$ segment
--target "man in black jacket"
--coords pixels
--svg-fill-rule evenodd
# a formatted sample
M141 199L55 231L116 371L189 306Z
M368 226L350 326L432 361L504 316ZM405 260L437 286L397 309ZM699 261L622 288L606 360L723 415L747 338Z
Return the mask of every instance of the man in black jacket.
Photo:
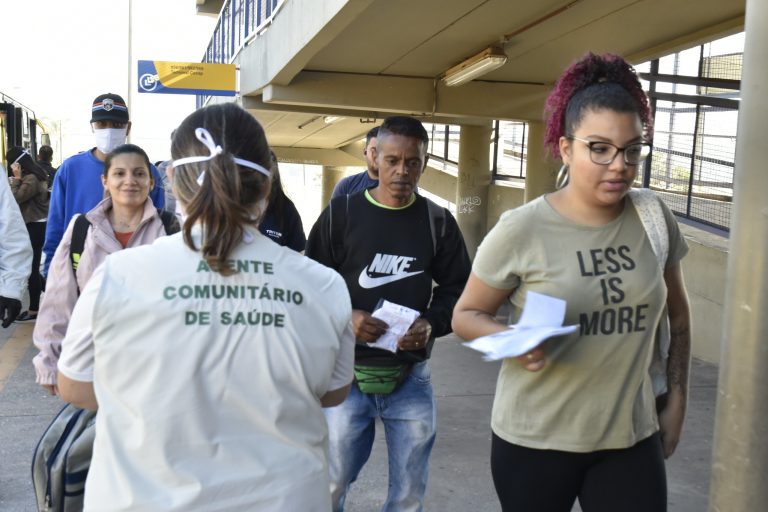
M379 172L379 186L355 194L334 199L322 213L309 234L306 255L336 270L344 277L352 299L353 327L357 341L355 360L356 381L347 400L338 407L326 409L330 441L329 460L334 511L342 511L347 491L368 458L373 443L375 418L379 417L385 425L388 451L390 480L387 500L382 510L404 511L421 510L427 479L429 459L435 435L435 410L428 361L435 338L449 333L452 310L470 273L470 261L456 221L447 210L416 194L417 183L426 166L428 135L421 123L412 117L388 117L379 129L377 145L373 150ZM395 351L371 346L387 331L388 325L371 314L383 300L416 310L420 315L397 341Z
M52 164L53 150L49 145L41 145L38 150L38 154L36 159L39 166L42 167L48 176L48 185L49 191L52 186L57 168L54 168Z

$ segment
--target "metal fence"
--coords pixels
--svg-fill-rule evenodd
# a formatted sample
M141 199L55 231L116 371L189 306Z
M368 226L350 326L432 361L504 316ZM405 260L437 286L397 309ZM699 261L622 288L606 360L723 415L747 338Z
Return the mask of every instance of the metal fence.
M729 232L733 197L734 167L743 48L743 32L637 66L651 101L654 120L654 149L643 170L638 175L637 185L653 188L676 215L725 231ZM491 161L494 181L525 178L528 127L525 122L496 121Z
M231 63L236 55L259 33L268 26L282 5L287 0L226 0L221 11L210 41L202 60L206 63ZM198 95L196 100L198 109L205 104L209 96Z
M521 121L501 121L497 120L494 124L493 156L491 163L494 180L504 180L512 178L525 178L526 174L528 134L528 124Z
M455 165L458 165L459 154L460 126L456 125L440 124L424 123L424 126L430 138L430 142L428 148L428 153L431 159L435 159Z
M724 39L689 49L637 66L647 87L654 115L654 148L642 174L638 179L639 184L654 189L677 215L729 232L733 197L734 169L743 45L743 33Z
M494 180L501 180L525 177L527 154L527 123L520 121L506 121L494 120L493 141L490 149L489 158ZM430 137L428 151L430 158L442 161L449 164L458 165L459 157L460 126L454 125L423 123Z
M728 231L733 195L734 159L736 138L735 129L739 113L734 110L691 104L662 101L656 103L656 125L653 154L642 178L644 183L658 192L673 212L683 216Z

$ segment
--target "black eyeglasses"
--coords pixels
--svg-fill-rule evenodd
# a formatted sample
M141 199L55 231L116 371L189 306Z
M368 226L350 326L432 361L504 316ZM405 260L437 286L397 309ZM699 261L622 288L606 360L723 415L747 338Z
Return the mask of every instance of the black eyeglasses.
M628 165L637 165L643 162L649 156L651 149L651 145L646 142L642 142L630 144L624 147L619 147L611 143L602 141L592 141L569 135L569 139L580 141L588 146L591 161L596 164L603 165L609 165L614 161L619 152L623 152L624 162Z

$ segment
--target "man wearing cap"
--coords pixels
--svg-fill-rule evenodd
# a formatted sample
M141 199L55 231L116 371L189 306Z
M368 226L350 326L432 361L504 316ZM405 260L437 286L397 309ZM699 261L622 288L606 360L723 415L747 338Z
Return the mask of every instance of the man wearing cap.
M46 275L51 261L66 228L73 216L87 212L97 205L104 197L104 190L101 179L106 154L125 142L131 127L127 105L122 97L116 94L109 93L100 95L94 100L92 108L91 128L94 135L95 147L67 158L58 169L54 180L50 203L44 248L45 264L44 270ZM161 177L155 167L151 166L155 186L150 193L150 197L157 208L163 208L165 203Z
M48 174L48 188L51 189L57 169L52 165L53 149L48 145L41 145L38 150L36 161L39 166Z

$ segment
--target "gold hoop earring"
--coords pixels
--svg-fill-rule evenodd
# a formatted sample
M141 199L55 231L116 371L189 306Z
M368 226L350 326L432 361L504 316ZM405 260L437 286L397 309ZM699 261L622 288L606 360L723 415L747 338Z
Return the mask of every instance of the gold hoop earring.
M567 164L563 164L559 170L557 174L555 186L558 190L566 186L569 180L569 168Z

